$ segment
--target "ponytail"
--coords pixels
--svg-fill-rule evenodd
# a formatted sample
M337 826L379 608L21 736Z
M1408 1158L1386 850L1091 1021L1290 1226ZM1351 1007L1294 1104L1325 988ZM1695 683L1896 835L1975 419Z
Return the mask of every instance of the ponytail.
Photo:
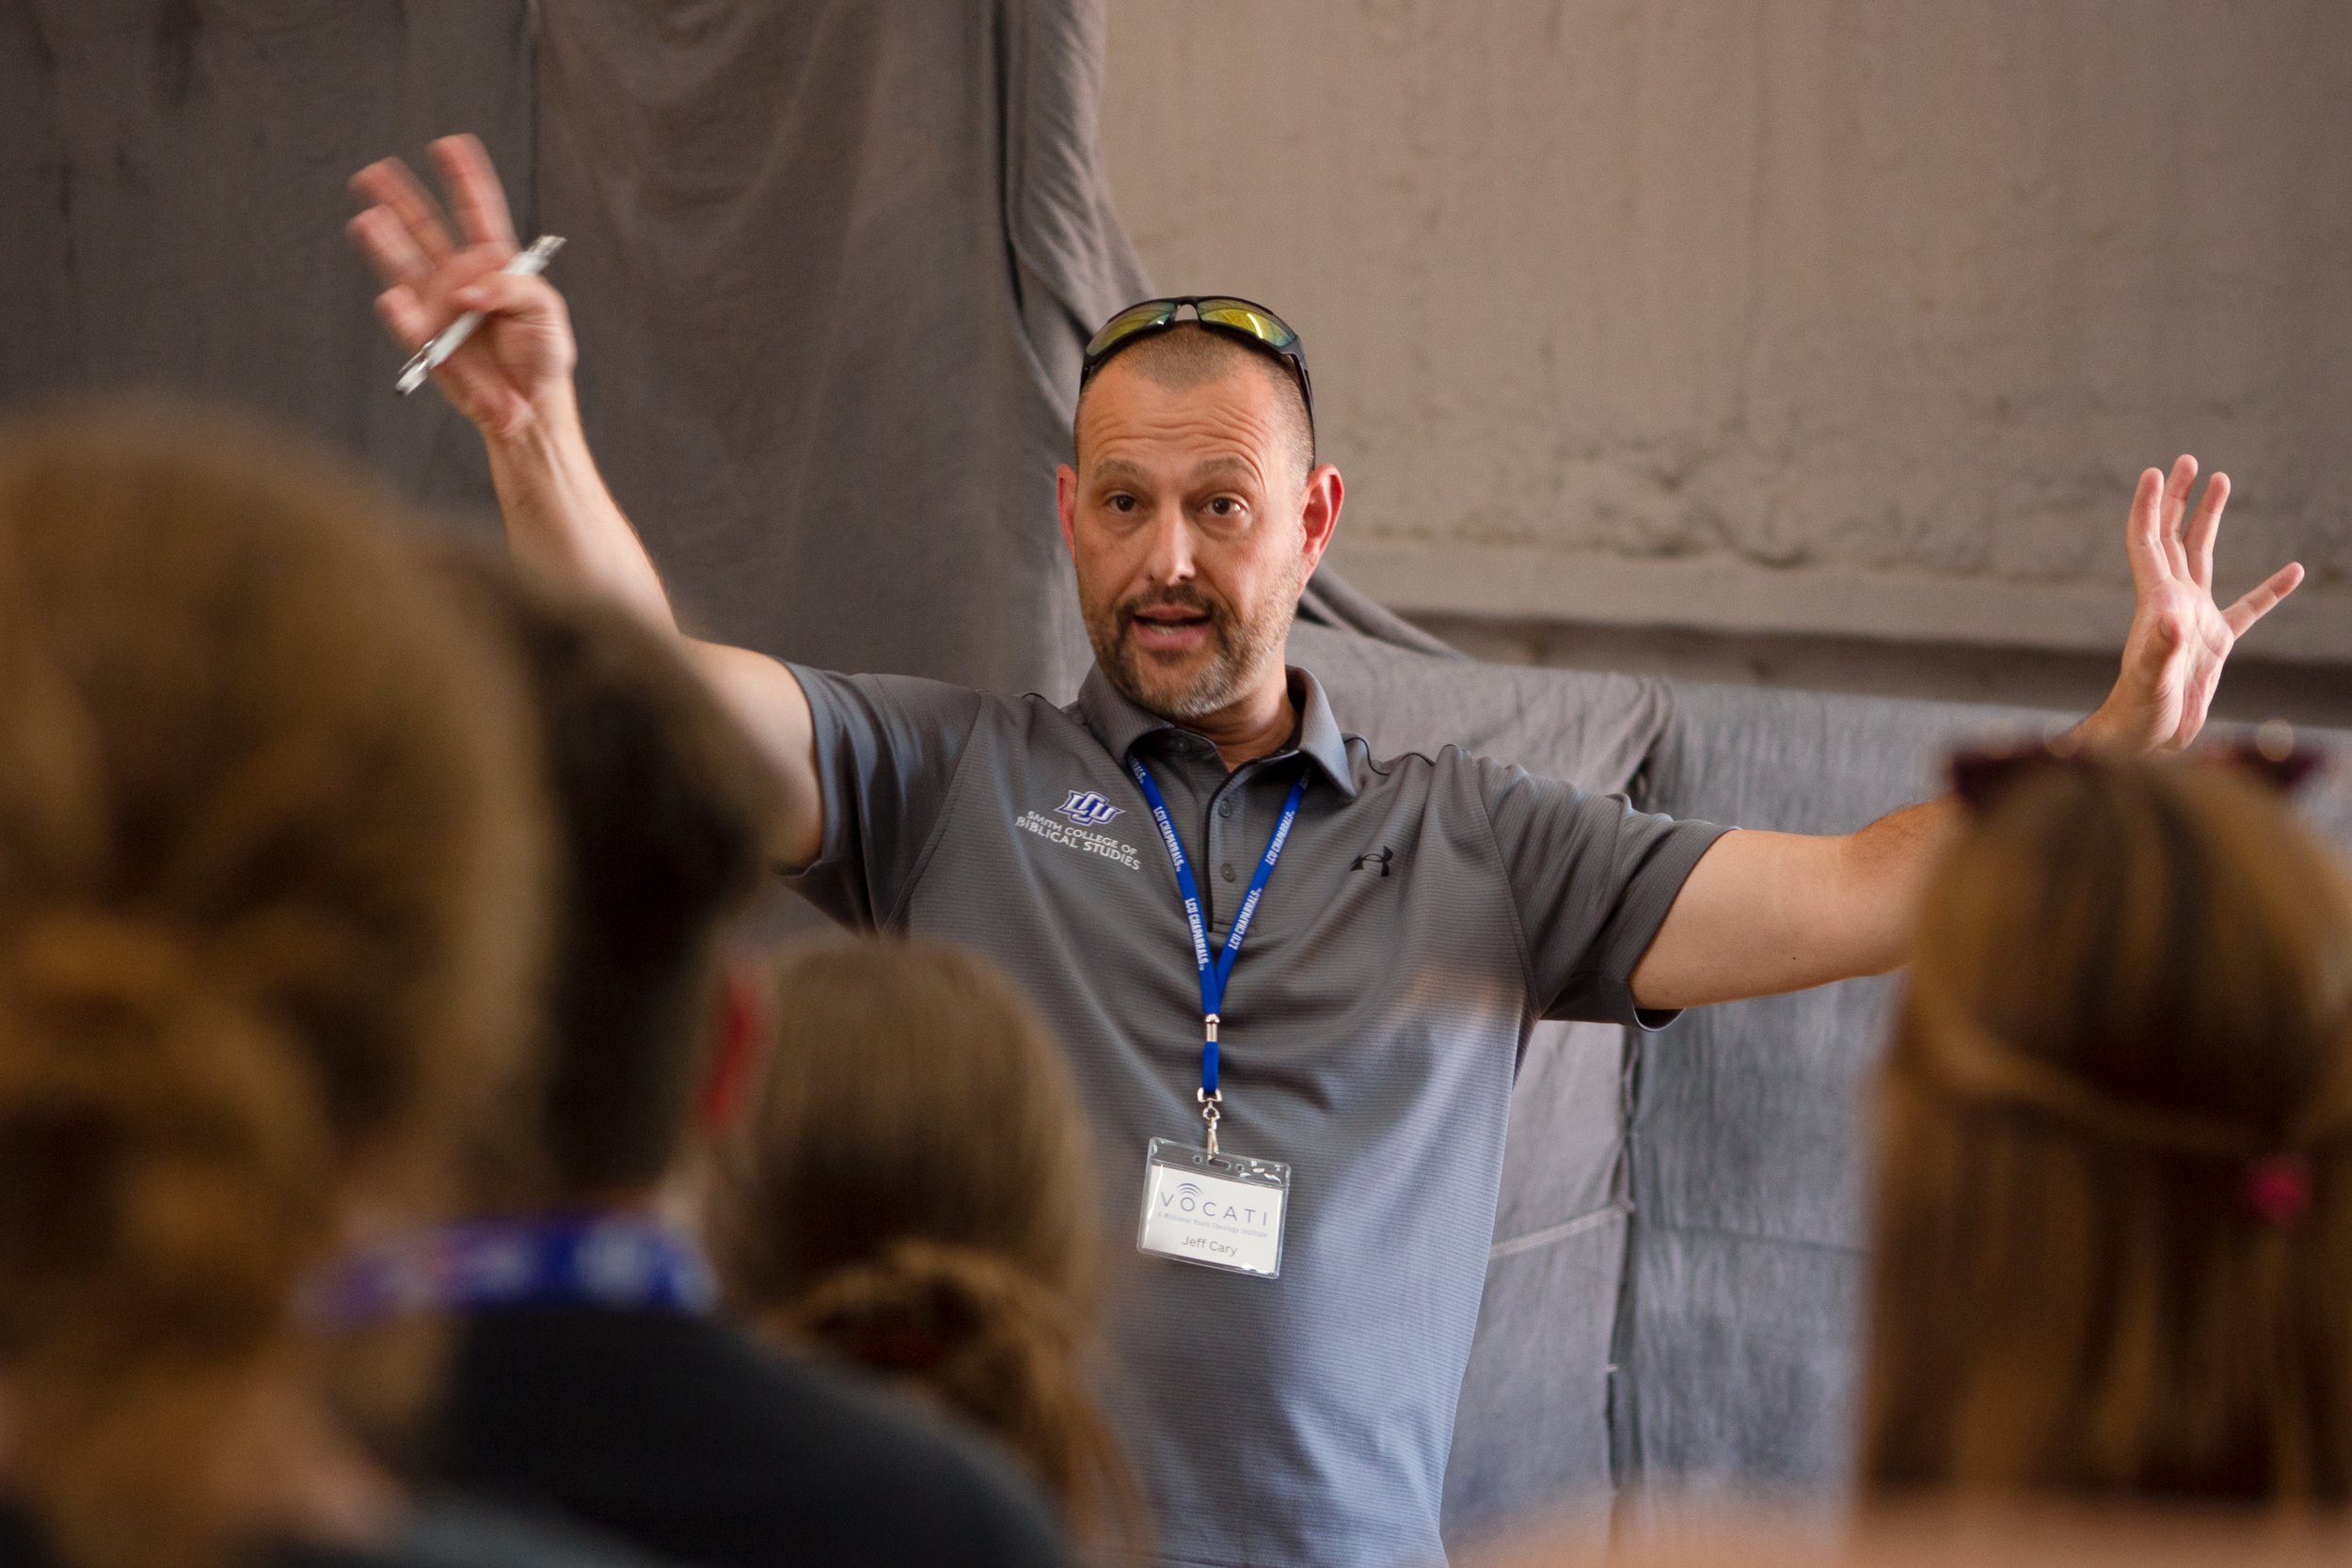
M153 1558L153 1543L181 1543L183 1561L207 1562L240 1526L236 1486L250 1465L233 1438L247 1423L223 1419L224 1405L265 1400L299 1369L285 1322L288 1300L306 1263L327 1246L333 1223L331 1145L310 1074L281 1027L241 1002L195 935L154 922L80 912L39 918L8 942L0 960L0 1346L19 1442L19 1483L72 1560L98 1568Z
M297 1284L334 1246L351 1203L422 1217L473 1120L523 1069L545 894L532 755L512 673L426 587L391 507L327 462L243 428L172 409L65 416L0 438L0 1391L9 1430L6 1489L76 1568L214 1568L252 1549L282 1515L284 1446L327 1414L354 1369L294 1321ZM421 1397L414 1378L369 1385L370 1398Z
M1139 1546L1142 1513L1139 1496L1087 1384L1081 1360L1086 1335L1059 1295L1000 1258L976 1248L909 1240L897 1242L873 1259L850 1264L820 1280L773 1323L780 1332L885 1376L901 1379L999 1439L1058 1504L1079 1540Z
M2352 1499L2352 900L2341 863L2276 793L2230 769L2094 758L2022 782L1974 817L1921 899L1909 980L1879 1085L1870 1305L1856 1470L1866 1498L1944 1491L2127 1497L2280 1509L2340 1508Z
M759 1104L713 1151L708 1227L723 1289L739 1312L780 1332L913 1384L1007 1444L1061 1507L1073 1534L1108 1555L1141 1559L1149 1519L1089 1386L1106 1257L1101 1217L1090 1201L1091 1136L1060 1046L1012 982L979 955L941 944L895 940L803 947L780 960L774 988L781 1006Z

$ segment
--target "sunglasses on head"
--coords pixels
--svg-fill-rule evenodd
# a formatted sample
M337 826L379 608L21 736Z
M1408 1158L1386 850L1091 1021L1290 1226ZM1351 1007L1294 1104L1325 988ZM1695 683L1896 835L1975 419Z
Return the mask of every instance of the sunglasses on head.
M2023 780L2049 768L2097 766L2103 759L2099 754L2059 742L1998 750L1964 751L1953 755L1948 769L1955 794L1970 809L1982 814ZM2328 763L2327 752L2298 745L2285 724L2265 724L2251 741L2201 749L2188 754L2191 759L2208 765L2226 767L2265 783L2285 794L2298 788Z
M1100 328L1086 346L1081 379L1082 388L1104 363L1129 345L1179 324L1181 309L1190 306L1195 319L1203 326L1251 344L1281 360L1296 378L1311 421L1312 413L1311 379L1297 333L1265 307L1232 296L1180 296L1141 302L1118 312Z

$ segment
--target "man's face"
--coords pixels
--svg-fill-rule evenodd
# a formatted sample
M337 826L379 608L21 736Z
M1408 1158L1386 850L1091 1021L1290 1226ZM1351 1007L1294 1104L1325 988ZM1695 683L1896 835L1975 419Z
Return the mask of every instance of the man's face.
M1087 392L1078 432L1079 469L1064 467L1057 473L1057 496L1087 626L1097 659L1118 688L1139 705L1172 721L1200 720L1248 701L1269 682L1279 683L1286 635L1302 588L1330 536L1340 499L1339 475L1326 464L1304 478L1278 385L1248 364L1187 386L1169 386L1117 358L1103 368Z

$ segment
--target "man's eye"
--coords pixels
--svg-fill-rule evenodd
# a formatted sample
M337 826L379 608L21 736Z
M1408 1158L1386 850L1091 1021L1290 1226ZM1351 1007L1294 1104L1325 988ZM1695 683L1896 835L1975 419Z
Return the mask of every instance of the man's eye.
M1227 518L1238 516L1243 510L1242 502L1234 497L1216 497L1210 501L1208 509L1212 515Z
M1108 498L1106 503L1112 511L1123 514L1135 512L1138 503L1132 495L1123 494L1115 494Z

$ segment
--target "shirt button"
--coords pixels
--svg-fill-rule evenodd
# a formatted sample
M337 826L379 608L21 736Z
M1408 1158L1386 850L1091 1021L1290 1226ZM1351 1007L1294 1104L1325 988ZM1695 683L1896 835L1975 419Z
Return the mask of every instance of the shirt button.
M1232 812L1232 803L1229 800L1218 803L1217 814L1220 817L1230 818Z
M1235 879L1235 871L1232 863L1228 863L1221 866L1220 873L1224 881L1231 882Z

